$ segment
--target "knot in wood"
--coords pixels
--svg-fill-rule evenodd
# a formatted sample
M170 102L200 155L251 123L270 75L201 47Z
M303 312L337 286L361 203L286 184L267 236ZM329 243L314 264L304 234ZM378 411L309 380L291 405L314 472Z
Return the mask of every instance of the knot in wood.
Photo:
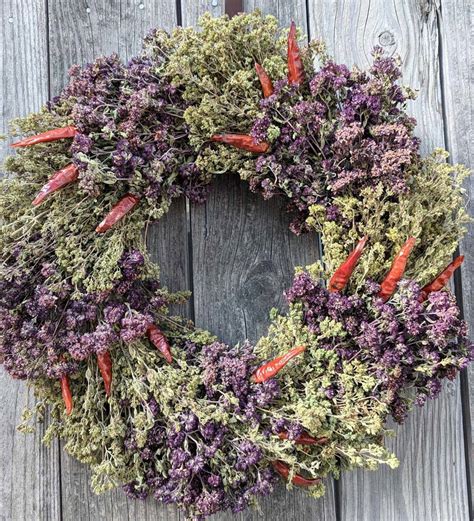
M378 37L380 45L385 46L383 47L394 45L395 41L395 38L392 32L385 30Z

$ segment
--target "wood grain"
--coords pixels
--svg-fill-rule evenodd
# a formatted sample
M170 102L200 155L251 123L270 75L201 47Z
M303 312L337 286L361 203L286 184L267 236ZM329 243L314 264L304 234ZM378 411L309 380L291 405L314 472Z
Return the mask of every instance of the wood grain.
M201 16L206 12L210 13L214 16L219 16L225 13L225 0L180 0L182 21L182 26L196 26L199 18Z
M345 474L340 484L341 519L345 520L388 521L469 519L468 493L466 487L462 411L458 380L435 402L411 415L406 425L394 428L398 437L391 445L403 461L396 472L385 469L378 473L360 472ZM421 2L413 0L402 2L379 0L355 2L336 2L329 0L317 0L312 3L310 18L312 37L324 39L336 60L365 67L370 63L370 52L374 45L382 45L388 54L399 53L403 62L404 82L420 90L418 100L409 107L418 121L417 134L423 139L423 152L427 152L436 146L445 146L444 137L438 27L439 6L436 1Z
M13 521L40 519L55 521L60 521L60 480L58 450L58 443L54 442L49 450L40 443L45 429L40 424L35 435L26 435L16 432L16 426L20 421L21 412L26 404L32 405L34 400L25 383L12 380L1 368L0 376L0 521ZM26 0L20 3L13 0L5 0L0 5L0 39L2 43L0 50L0 73L2 108L0 133L6 133L9 120L38 109L48 97L48 62L46 32L46 15L45 2L38 0ZM0 142L0 152L1 162L8 152L8 142Z
M162 281L173 290L194 288L193 302L181 311L191 317L194 308L197 324L210 329L226 342L254 340L266 331L270 306L283 307L282 291L288 286L294 266L315 261L319 251L317 237L295 238L288 230L289 219L280 200L264 202L248 191L248 187L231 173L215 182L207 204L186 209L185 201L177 201L167 217L148 231L149 252L162 267ZM323 37L338 60L367 67L372 46L377 44L403 57L405 82L420 89L419 100L410 108L419 121L418 132L424 142L424 152L438 145L449 147L453 160L472 164L472 2L466 0L367 0L343 2L336 0L243 0L245 11L259 8L278 17L284 27L293 19L312 37ZM345 475L336 489L330 480L324 500L310 500L300 491L286 492L283 485L262 504L262 517L255 512L214 516L212 520L242 519L374 521L463 521L470 518L462 424L469 424L468 410L462 411L459 382L447 384L441 398L412 415L403 427L395 427L398 436L389 444L403 459L398 471L383 469L377 473L357 472ZM38 109L50 94L57 94L67 80L67 69L74 63L84 64L99 55L115 52L126 59L138 51L143 35L154 26L170 28L180 20L183 25L195 25L200 14L207 10L218 16L224 11L224 0L57 0L4 0L0 5L2 108L2 128L8 119ZM34 436L24 436L15 432L24 400L32 400L24 383L13 382L1 371L0 376L0 472L0 521L61 520L148 521L185 519L174 507L165 507L152 500L141 502L127 500L120 490L97 497L90 490L88 470L60 451L57 442L49 450L41 445L42 426ZM474 262L467 260L462 273L464 313L474 327ZM473 229L461 246L465 254L474 251ZM474 193L474 180L465 185L471 197ZM4 157L7 144L0 142L0 154Z
M472 102L474 94L474 39L473 35L474 7L470 0L443 0L438 18L441 42L441 77L443 92L446 138L446 145L453 163L462 163L472 169L474 165L474 108ZM474 228L472 223L460 248L466 257L459 280L458 290L462 299L464 315L472 332L474 328ZM474 493L474 476L472 456L474 452L474 368L470 366L468 375L464 375L463 388L464 396L467 461L469 466L471 487L471 504ZM471 217L474 213L474 178L471 174L465 185L469 202L468 209Z
M449 383L443 387L443 397L429 403L422 409L411 414L403 426L392 425L397 434L396 438L387 443L388 447L398 455L400 460L400 467L394 471L384 467L375 472L358 471L345 474L340 485L341 520L372 521L376 520L393 521L415 521L424 520L449 521L453 520L466 521L470 519L465 477L463 444L455 440L461 435L462 423L459 384Z
M23 434L16 431L16 427L19 423L23 408L27 405L32 406L35 400L24 382L15 381L2 369L0 373L0 400L2 405L0 415L0 469L2 477L0 481L0 521L26 520L35 519L57 521L61 519L60 469L59 464L59 443L55 440L49 448L45 447L41 441L45 430L42 424L37 426L35 434Z
M394 0L363 0L359 2L340 2L332 0L315 0L311 3L310 22L311 38L322 39L326 42L329 51L336 59L350 66L355 64L366 69L371 62L371 52L375 46L381 46L388 55L399 55L403 63L403 83L409 85L418 91L418 99L410 104L410 110L419 122L416 131L422 140L423 151L427 152L438 146L444 146L443 119L439 73L437 14L435 2L431 1L407 0L401 2Z
M20 4L14 0L6 0L0 3L0 11L1 19L0 30L1 48L0 73L2 106L0 134L6 134L10 119L25 115L34 110L38 110L48 97L48 61L46 31L47 20L46 15L46 0L26 0ZM8 142L0 141L0 156L2 160L9 153Z
M291 21L294 20L296 24L308 34L309 28L307 22L307 16L308 12L307 7L307 2L303 0L294 0L290 1L280 0L274 0L270 1L266 0L243 0L244 11L249 12L257 8L265 14L270 14L276 17L282 27L289 27Z
M67 82L67 72L73 64L86 64L99 56L116 53L123 58L127 59L138 53L141 47L143 37L154 27L170 29L176 25L176 0L155 1L151 0L49 0L49 36L51 67L51 84L53 95L59 92Z

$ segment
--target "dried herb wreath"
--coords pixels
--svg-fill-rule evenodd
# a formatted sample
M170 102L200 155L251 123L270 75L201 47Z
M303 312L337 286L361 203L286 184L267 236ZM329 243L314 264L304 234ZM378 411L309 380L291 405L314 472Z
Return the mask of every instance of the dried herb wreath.
M421 158L413 121L404 108L414 92L399 85L400 64L375 49L371 68L365 71L334 63L318 40L300 49L294 24L288 33L279 29L276 19L256 12L229 18L202 17L199 30L177 28L171 35L158 30L146 36L142 53L127 64L114 55L71 70L70 84L38 113L13 122L12 133L28 136L13 145L19 153L8 158L0 193L0 355L3 366L15 378L26 379L36 392L37 406L25 412L21 429L29 432L49 408L51 419L44 441L60 436L70 454L91 467L93 489L99 493L122 484L127 495L177 504L192 519L201 519L223 509L239 512L270 492L278 476L318 497L324 492L322 478L356 466L374 469L383 462L395 468L398 459L384 447L389 415L401 423L411 408L439 395L443 378L452 378L474 358L474 351L455 300L444 286L463 258L448 264L468 221L464 208L462 182L468 172L461 166L448 164L443 150ZM279 196L287 199L294 233L321 233L324 244L324 262L298 270L286 295L290 308L284 315L272 310L269 332L254 345L228 346L183 318L168 315L169 304L186 300L186 293L171 293L159 283L159 267L148 258L142 229L165 214L177 196L203 203L214 176L235 172L265 198Z

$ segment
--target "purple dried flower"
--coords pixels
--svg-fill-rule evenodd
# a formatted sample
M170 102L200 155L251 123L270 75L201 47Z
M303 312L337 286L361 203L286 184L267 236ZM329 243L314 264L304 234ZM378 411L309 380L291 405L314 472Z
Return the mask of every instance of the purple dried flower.
M130 343L144 336L149 326L152 325L153 321L151 317L137 312L128 313L122 318L121 323L120 337L125 343Z
M451 377L466 364L466 358L472 358L471 343L467 340L465 323L460 319L460 313L453 296L445 291L431 293L425 303L419 303L420 288L414 281L402 280L399 284L397 293L386 303L377 296L380 288L378 284L370 280L366 282L364 296L348 296L343 293L330 293L310 277L308 273L302 272L295 277L292 287L286 292L289 303L302 303L305 323L312 332L319 334L321 323L328 318L343 326L345 332L320 342L320 348L336 350L341 359L352 359L355 355L371 368L380 383L377 392L388 404L395 420L402 422L408 409L408 401L405 390L407 385L423 396L415 401L424 404L424 396L435 397L439 393L441 378ZM292 427L277 419L272 428L275 433L284 429L289 431ZM325 389L325 393L330 399L336 395L335 388ZM297 437L297 426L293 437ZM445 355L449 348L449 358Z

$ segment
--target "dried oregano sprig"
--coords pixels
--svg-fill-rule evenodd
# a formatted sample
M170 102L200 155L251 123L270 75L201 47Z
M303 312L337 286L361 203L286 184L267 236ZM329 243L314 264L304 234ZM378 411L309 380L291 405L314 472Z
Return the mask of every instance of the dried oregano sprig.
M424 297L418 284L430 281L447 262L466 221L461 185L465 170L447 165L442 152L421 160L404 103L411 93L398 86L398 64L377 52L370 72L350 70L331 61L318 41L301 51L301 65L293 26L290 32L293 61L287 74L286 31L278 31L276 19L255 13L229 19L204 17L199 31L178 28L171 36L157 30L147 37L142 55L125 65L115 55L72 70L70 85L44 110L16 123L21 133L34 134L65 126L74 138L36 145L7 160L7 169L16 176L3 182L0 197L1 302L0 313L2 362L14 376L31 379L39 398L38 415L51 405L53 419L45 439L61 435L70 454L93 467L93 487L98 493L123 483L127 495L140 498L152 493L158 500L179 505L194 520L228 508L237 513L271 491L277 470L290 484L307 486L314 497L324 493L319 477L339 475L341 468L396 466L396 458L383 446L388 415L401 422L412 405L438 395L442 378L451 378L474 357L453 297L441 290ZM355 275L348 282L348 294L326 291L319 283L320 265L298 274L288 294L290 309L288 315L273 314L269 334L254 347L247 343L233 348L167 312L168 305L182 298L159 286L158 269L146 255L142 228L165 213L174 197L183 194L198 202L214 175L235 170L266 197L283 193L299 216L293 228L323 231L327 277L364 234L369 238ZM417 237L407 272L413 280L401 281L393 297L384 302L378 285L407 236ZM30 202L52 174L73 161L79 182L50 195L42 205L33 209ZM97 224L119 199L130 194L140 203L105 234L95 234ZM244 142L271 153L259 157L209 142L214 133L249 133ZM296 350L295 358L277 374L277 362L269 363L274 379L256 379L255 371L266 359ZM264 101L254 62L264 67L275 85ZM60 396L65 377L74 402L69 416ZM95 358L110 355L109 373ZM171 346L173 364L165 364L166 345ZM160 326L154 342L148 328ZM110 395L103 381L112 376ZM312 65L316 55L322 67Z
M327 291L307 272L298 273L287 295L291 308L287 315L274 314L268 336L261 339L255 349L246 344L232 348L216 341L211 335L175 318L166 322L165 331L172 343L176 363L165 366L158 353L139 340L118 346L112 354L116 372L112 394L107 400L96 365L88 361L83 375L73 377L71 384L76 401L72 415L65 416L57 388L49 380L36 383L42 400L53 401L53 422L46 437L58 434L66 439L66 451L92 467L94 489L99 493L126 481L126 494L142 498L150 494L163 501L183 507L195 519L230 507L236 513L272 489L275 480L269 465L276 460L288 466L290 477L303 474L314 476L339 475L340 470L361 467L375 469L381 462L395 467L398 461L384 446L384 437L391 434L383 425L390 414L400 422L414 403L420 405L440 392L441 378L452 378L474 355L453 297L448 292L433 292L425 303L420 303L420 288L408 279L400 284L399 291L386 303L377 296L380 286L369 281L363 298ZM306 351L275 378L258 385L250 377L258 360L284 353L296 344L306 346ZM306 431L318 442L301 446L298 441ZM323 492L322 484L315 484L309 490L316 497Z
M437 150L422 160L409 177L409 193L397 196L381 185L364 189L360 198L351 195L336 197L334 201L342 218L338 221L327 219L326 209L321 205L310 205L307 226L321 232L324 251L325 271L328 276L340 265L357 240L363 236L371 237L365 252L350 282L352 291L361 291L367 277L377 278L388 270L394 256L408 237L413 235L417 240L415 248L411 255L406 275L422 285L427 283L437 275L450 260L470 221L465 205L465 190L462 184L470 172L461 165L452 165L446 162L448 155L444 150Z
M112 193L87 196L72 187L67 187L37 208L31 206L31 200L48 177L67 162L67 147L63 142L29 148L6 161L6 167L17 176L3 180L0 195L0 210L3 220L0 232L1 269L0 324L0 347L4 365L14 377L31 379L46 376L56 378L75 371L80 361L91 355L100 355L112 349L118 338L132 339L145 334L148 326L158 322L169 304L183 300L184 294L171 294L158 283L159 268L147 260L143 227L147 228L150 217L143 206L106 235L97 235L94 230L106 207L114 201ZM45 112L44 117L32 116L18 123L22 128L39 132L57 122L57 117Z

